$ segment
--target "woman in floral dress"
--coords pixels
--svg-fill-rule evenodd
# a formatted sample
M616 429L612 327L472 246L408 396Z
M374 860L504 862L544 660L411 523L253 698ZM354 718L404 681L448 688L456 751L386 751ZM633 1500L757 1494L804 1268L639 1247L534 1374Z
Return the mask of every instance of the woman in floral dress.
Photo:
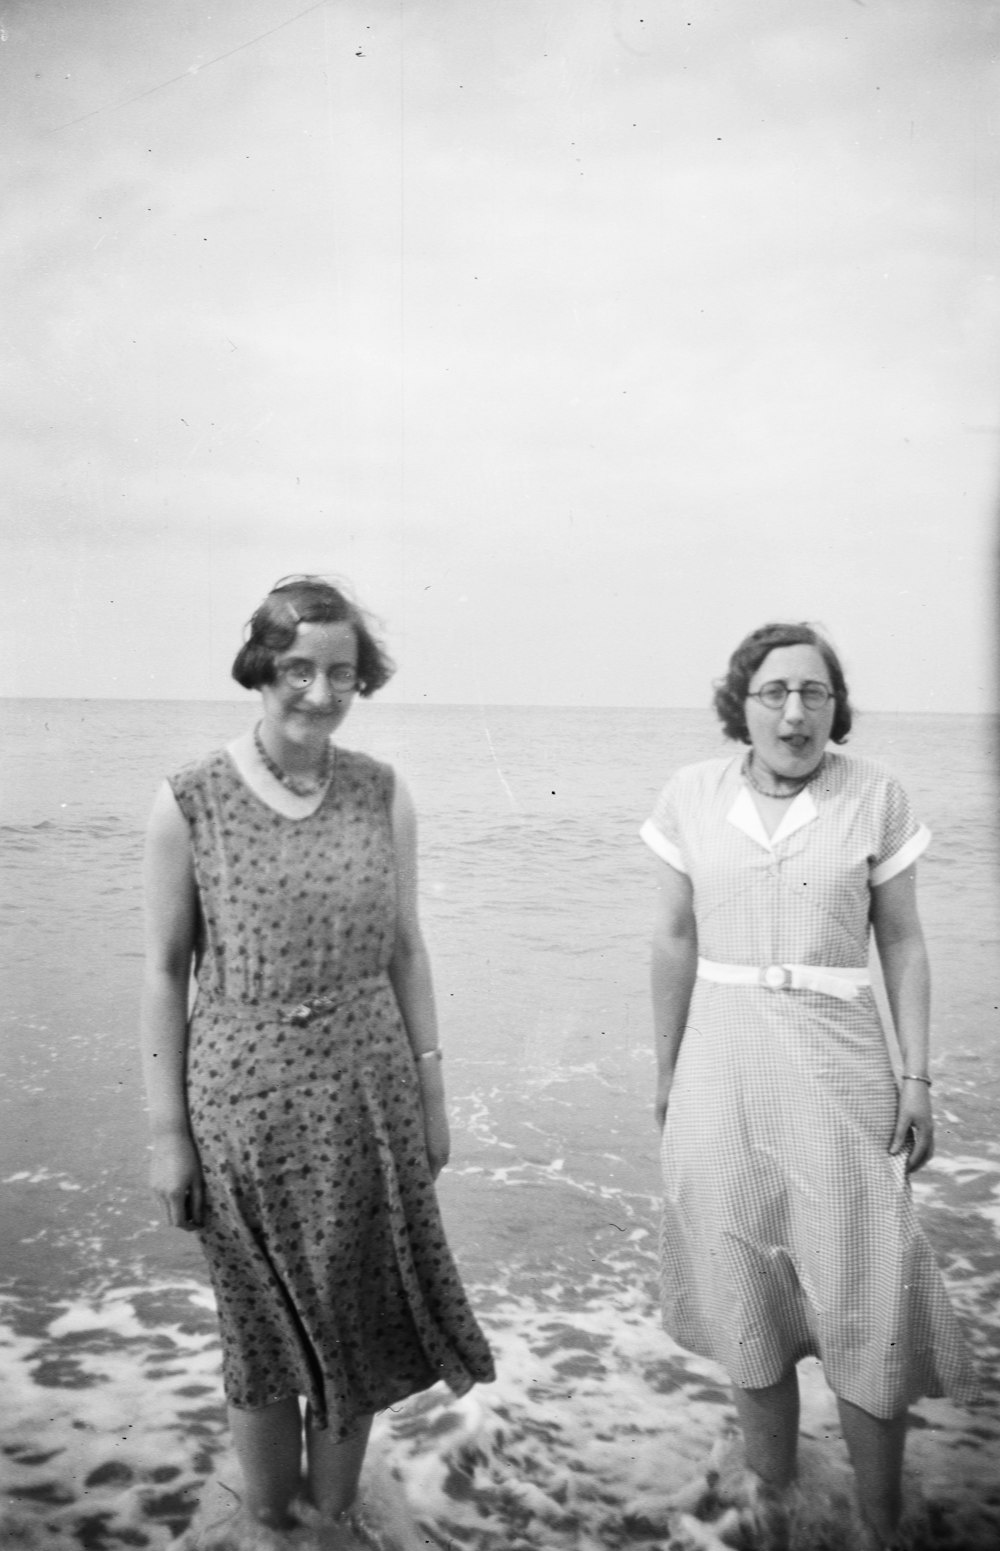
M146 852L147 945L141 1034L153 1135L152 1185L171 1225L200 1235L218 1303L230 1421L251 1517L279 1529L293 1524L297 1494L331 1520L345 1513L354 1498L373 1413L443 1378L457 1394L494 1376L490 1352L468 1305L442 1229L433 1182L448 1158L449 1138L430 970L417 915L416 824L409 794L390 768L332 741L357 694L370 695L386 681L392 668L359 607L320 577L279 582L256 611L232 671L240 684L261 694L261 717L254 729L170 778L155 799ZM188 1013L192 969L198 992Z

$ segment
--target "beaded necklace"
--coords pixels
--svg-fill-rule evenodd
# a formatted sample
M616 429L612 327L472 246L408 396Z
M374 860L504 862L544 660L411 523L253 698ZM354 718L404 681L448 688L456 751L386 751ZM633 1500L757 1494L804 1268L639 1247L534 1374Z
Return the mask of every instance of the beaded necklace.
M791 800L798 796L819 774L823 766L825 754L813 771L808 774L791 792L778 792L769 790L761 786L754 778L752 772L753 754L751 750L744 762L742 773L750 786L761 795L776 800Z
M316 779L306 781L298 780L287 773L269 754L260 735L261 724L259 723L254 727L253 737L256 750L267 771L281 784L295 795L303 798L318 795L328 784L331 779L337 751L329 742L325 745L322 765Z

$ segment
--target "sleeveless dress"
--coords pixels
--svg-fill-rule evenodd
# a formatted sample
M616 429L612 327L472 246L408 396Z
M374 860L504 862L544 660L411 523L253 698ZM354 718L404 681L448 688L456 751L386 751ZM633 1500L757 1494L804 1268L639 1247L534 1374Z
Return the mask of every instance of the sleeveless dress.
M723 1364L735 1384L752 1389L776 1384L799 1358L816 1354L835 1393L877 1417L894 1417L921 1394L971 1402L980 1396L975 1374L929 1245L916 1220L903 1154L889 1157L898 1096L880 1016L870 986L848 1001L814 990L720 983L697 978L679 1051L661 1147L665 1195L661 1231L661 1288L664 1325L679 1345ZM868 965L870 890L912 864L930 841L895 779L875 763L828 752L821 775L792 802L769 840L741 773L742 755L685 767L667 784L641 834L658 856L692 879L699 956L721 965L754 966L791 964L863 969Z
M315 1423L348 1438L359 1419L444 1379L456 1394L495 1376L489 1348L471 1312L445 1239L427 1156L416 1065L387 970L395 944L396 889L391 814L393 770L364 755L338 749L330 787L315 814L296 821L274 811L248 788L225 750L183 769L169 783L190 828L199 906L196 948L197 995L189 1025L187 1071L189 1115L206 1183L206 1219L201 1235L219 1310L226 1398L236 1407L256 1408L293 1395L306 1395ZM323 1009L304 1021L296 1006L322 995Z

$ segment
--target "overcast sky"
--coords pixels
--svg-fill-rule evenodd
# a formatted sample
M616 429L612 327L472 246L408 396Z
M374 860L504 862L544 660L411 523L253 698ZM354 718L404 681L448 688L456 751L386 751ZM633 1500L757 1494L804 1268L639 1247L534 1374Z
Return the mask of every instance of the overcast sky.
M401 670L387 693L397 700L700 705L739 637L770 617L820 620L842 649L858 702L871 709L978 710L992 703L991 612L998 472L999 7L985 0L293 0L132 0L6 0L0 15L0 132L4 137L1 686L2 694L212 698L239 694L227 676L246 616L277 576L302 569L343 575L382 621Z

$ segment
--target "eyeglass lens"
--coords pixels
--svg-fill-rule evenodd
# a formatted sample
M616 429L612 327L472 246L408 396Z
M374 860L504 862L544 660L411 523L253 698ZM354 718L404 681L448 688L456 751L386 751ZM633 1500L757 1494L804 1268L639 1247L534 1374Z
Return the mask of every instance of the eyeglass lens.
M291 687L302 689L310 687L317 676L316 671L307 665L292 664L284 666L280 671L283 681ZM355 688L358 682L357 670L352 665L342 665L330 669L326 676L337 690L347 690Z
M831 692L827 686L817 681L808 681L799 686L795 686L805 707L811 710L816 710L825 706L831 697ZM793 687L782 681L769 681L756 693L762 704L771 709L778 709L783 707Z

